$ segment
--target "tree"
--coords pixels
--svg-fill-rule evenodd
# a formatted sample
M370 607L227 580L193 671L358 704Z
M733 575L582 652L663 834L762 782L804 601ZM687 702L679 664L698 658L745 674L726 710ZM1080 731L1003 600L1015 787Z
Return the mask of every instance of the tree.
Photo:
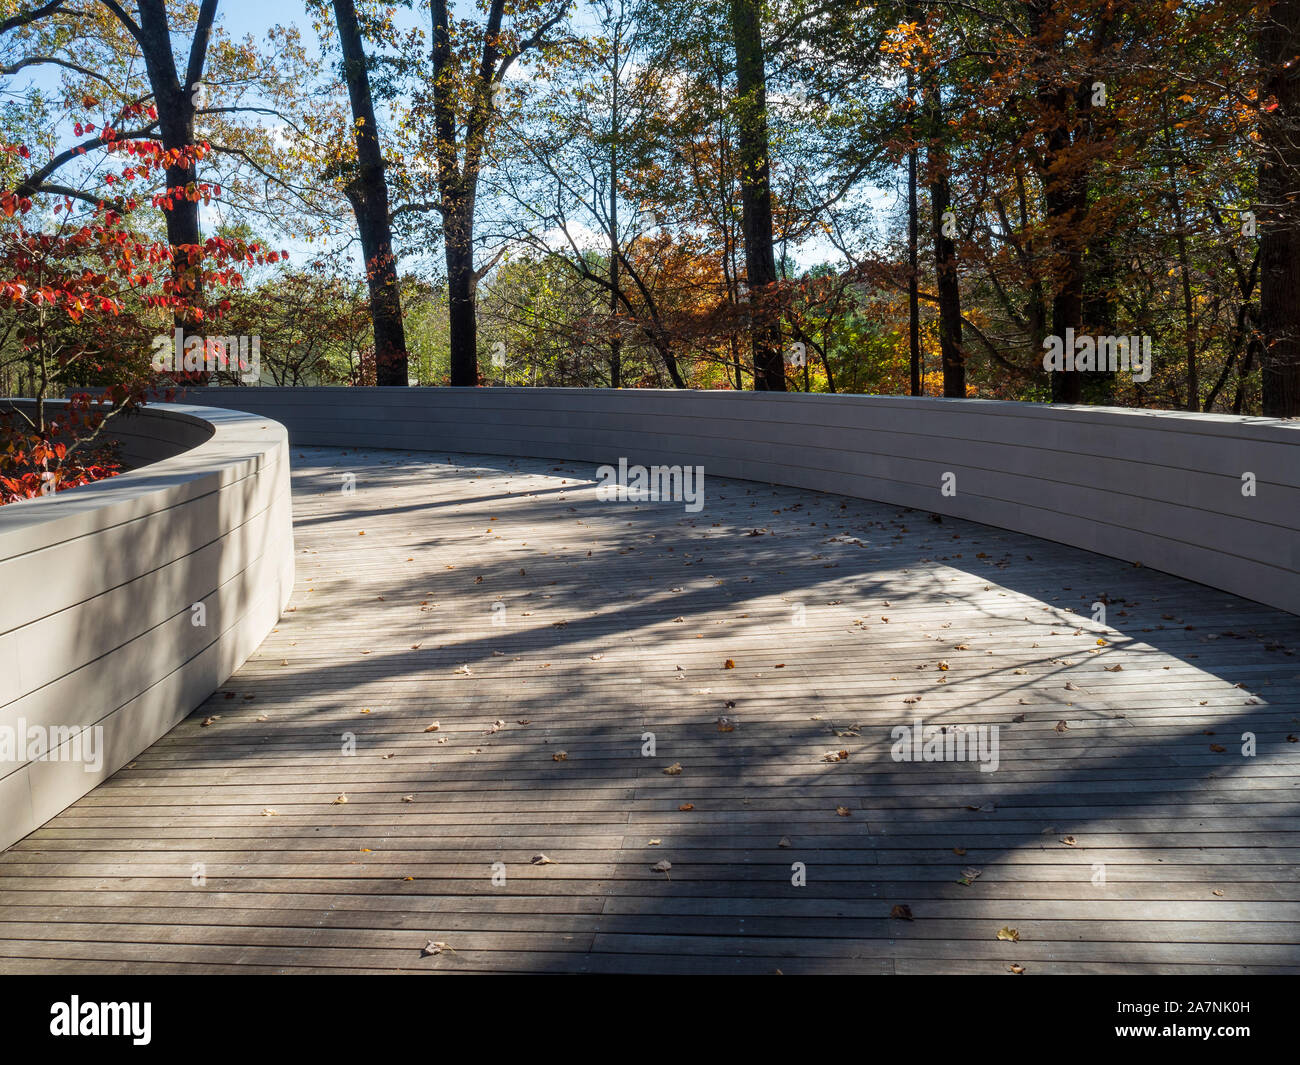
M227 163L233 171L257 176L255 188L237 181L238 191L250 193L244 208L281 216L267 201L281 191L299 208L309 200L301 183L295 184L284 166L293 153L283 149L273 130L239 123L255 115L292 121L274 106L291 100L304 79L305 55L295 33L277 30L273 61L242 42L230 42L217 27L218 0L182 5L156 0L139 0L134 18L117 0L61 0L39 5L0 23L1 74L46 68L60 72L64 81L54 97L32 82L19 95L32 112L39 115L57 100L67 112L76 111L75 142L59 149L48 137L49 157L15 184L22 196L71 197L91 205L114 198L109 189L86 187L95 170L94 156L108 152L115 141L153 140L173 156L177 163L158 175L167 239L173 250L173 272L180 287L195 286L191 313L202 305L202 272L192 252L205 246L200 225L199 160L208 168ZM221 99L213 99L204 73L212 61L221 68ZM243 98L253 83L266 99ZM102 108L102 122L85 117L96 107ZM187 153L191 146L207 145L201 155ZM178 37L185 43L177 55L173 42ZM219 196L221 183L205 182Z
M766 88L766 71L759 0L730 0L730 14L737 70L737 152L743 221L747 285L753 317L751 328L755 389L784 392L786 385L779 323L764 305L777 279L774 251Z
M242 241L210 238L188 256L182 277L157 278L155 271L165 272L176 251L169 243L147 239L131 223L138 201L130 186L148 181L153 173L192 166L201 154L200 149L166 150L155 141L112 141L112 152L126 158L113 183L123 190L115 205L99 204L92 210L76 208L70 195L48 213L33 212L33 201L18 190L0 192L0 327L5 361L25 363L33 404L32 414L14 407L0 423L0 502L57 491L111 474L118 466L105 451L102 433L109 420L141 403L149 386L158 381L144 337L160 333L170 349L172 321L203 322L206 309L194 306L195 292L241 284L236 264L275 263L279 256ZM29 158L26 145L0 144L0 154ZM63 394L70 402L51 418L48 400ZM95 401L83 389L93 384L107 391ZM203 355L218 356L207 338L202 338ZM154 196L154 204L170 210L165 196Z
M1275 0L1264 5L1259 30L1260 98L1261 104L1259 182L1260 220L1260 328L1264 336L1263 361L1263 414L1276 417L1300 417L1300 0Z
M426 139L435 166L444 244L449 302L452 386L475 386L479 379L474 299L477 284L491 264L476 269L474 262L475 203L488 140L494 128L496 93L514 64L528 53L543 50L554 43L547 38L566 16L570 0L521 0L511 6L512 25L505 26L506 0L490 0L480 34L474 34L466 23L452 24L448 0L431 0L432 40L431 107L426 108L432 124ZM426 110L417 100L416 114Z
M343 56L343 75L352 109L356 167L343 188L354 210L362 251L374 332L374 355L378 385L408 385L406 342L403 327L396 253L393 246L388 187L361 31L353 0L332 0Z

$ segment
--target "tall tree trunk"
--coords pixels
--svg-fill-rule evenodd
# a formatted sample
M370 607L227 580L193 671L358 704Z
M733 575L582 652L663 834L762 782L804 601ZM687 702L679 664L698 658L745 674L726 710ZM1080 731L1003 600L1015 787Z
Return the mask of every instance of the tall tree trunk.
M1263 414L1273 417L1300 417L1300 204L1296 203L1300 184L1300 64L1294 59L1300 52L1300 0L1275 0L1264 12L1259 34L1259 57L1261 72L1260 102L1276 101L1276 109L1264 113L1261 121L1262 155L1259 167L1260 265L1260 327L1264 337L1261 355Z
M169 152L190 149L194 144L195 99L207 53L208 42L218 0L202 0L185 75L185 84L181 83L172 49L171 32L164 0L138 0L138 38L157 109L161 143ZM198 176L193 158L187 158L165 170L166 184L172 194L171 207L164 212L168 243L172 250L172 270L178 293L198 307L203 299L202 266L191 250L202 246L198 198L192 195ZM183 313L177 317L187 319L194 317Z
M909 136L913 144L908 155L908 259L909 267L908 290L909 316L909 383L911 396L922 395L919 326L918 227L918 173L919 153L912 124L909 120ZM913 100L914 88L914 75L910 65L907 72L907 97L910 106ZM908 11L909 20L914 17L916 10L915 4L909 4Z
M451 348L451 386L473 387L479 384L475 295L476 284L473 261L472 222L473 212L472 203L453 202L453 210L444 213L444 238L449 300L449 332Z
M932 220L939 319L939 328L944 397L964 398L966 394L964 353L962 347L962 326L959 276L957 270L955 242L944 232L951 227L944 221L952 200L948 173L950 162L946 148L941 96L937 69L927 68L922 78L922 89L928 130L927 167L932 209Z
M1113 230L1108 228L1103 232L1096 233L1090 242L1084 262L1084 292L1082 314L1085 325L1095 335L1115 335L1117 327L1116 305L1113 292L1115 265L1114 259ZM1108 404L1114 401L1116 373L1108 369L1083 374L1087 385L1087 401L1095 403Z
M610 253L609 276L611 317L617 314L620 296L618 266L619 258L618 201L618 163L617 152L619 132L619 33L615 33L612 39L610 134L609 157L609 231ZM612 388L621 388L621 337L616 331L610 340L610 383Z
M752 314L751 331L754 366L754 389L786 391L779 321L771 306L765 306L765 298L776 283L766 102L765 60L762 37L759 0L731 0L730 9L737 64L738 117L737 128L737 157L740 181L748 293Z
M377 385L404 386L408 384L408 361L401 309L397 264L392 242L388 190L368 74L366 58L353 0L332 0L343 53L343 75L348 90L353 119L357 169L344 188L354 211L364 258L374 336Z
M1076 232L1086 200L1086 188L1076 167L1067 164L1071 138L1067 114L1071 93L1055 73L1042 72L1036 90L1036 103L1046 123L1042 170L1045 212L1055 261L1052 312L1052 332L1063 340L1068 329L1080 334L1083 327L1083 249ZM1027 0L1030 37L1043 56L1056 56L1064 47L1064 31L1056 15L1056 0ZM1052 372L1051 377L1052 402L1078 404L1082 399L1082 379L1076 371Z
M477 280L473 267L473 238L474 208L484 141L492 115L494 88L501 56L504 0L490 0L484 31L482 53L478 69L469 80L471 97L464 123L463 163L457 138L459 97L462 89L452 48L450 15L447 0L431 0L434 96L435 152L443 222L450 305L450 372L452 386L475 387L479 380L474 292Z

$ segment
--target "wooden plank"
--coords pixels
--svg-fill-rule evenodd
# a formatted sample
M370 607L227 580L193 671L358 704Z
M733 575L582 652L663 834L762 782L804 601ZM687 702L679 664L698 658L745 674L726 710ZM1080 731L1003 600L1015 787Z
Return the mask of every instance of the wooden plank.
M1294 617L1120 562L961 521L813 493L712 479L706 508L597 502L589 469L566 463L294 448L298 580L290 610L249 663L204 705L125 769L0 857L0 972L845 972L1004 972L1009 959L1037 973L1269 973L1300 970L1300 742L1300 625ZM892 759L893 728L998 725L999 767ZM426 938L448 940L457 953L421 957ZM1109 626L1092 621L1092 602L1105 595ZM1002 924L1019 928L1021 943L997 942ZM343 471L357 475L356 493L339 492ZM897 903L910 905L914 921L890 919ZM793 862L805 864L806 886L791 884Z

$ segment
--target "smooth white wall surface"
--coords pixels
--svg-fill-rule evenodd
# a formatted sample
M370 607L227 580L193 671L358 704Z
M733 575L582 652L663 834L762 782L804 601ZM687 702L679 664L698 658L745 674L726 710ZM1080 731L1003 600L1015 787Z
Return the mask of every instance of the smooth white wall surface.
M570 459L608 464L701 464L708 474L788 485L904 505L1031 534L1174 574L1300 614L1300 423L1258 418L972 400L701 391L496 388L260 388L188 389L189 400L261 413L286 425L292 444L407 449ZM944 473L955 473L956 495L941 495ZM1256 495L1243 495L1243 474L1254 474Z
M51 757L0 761L0 847L7 846L36 828L106 778L186 716L242 665L278 620L292 591L294 566L287 434L283 426L258 414L155 403L112 424L134 463L149 463L117 477L43 498L0 506L0 729L66 727L68 739ZM64 757L77 742L71 735L101 725L104 760L96 773ZM206 606L206 626L193 625L196 603Z

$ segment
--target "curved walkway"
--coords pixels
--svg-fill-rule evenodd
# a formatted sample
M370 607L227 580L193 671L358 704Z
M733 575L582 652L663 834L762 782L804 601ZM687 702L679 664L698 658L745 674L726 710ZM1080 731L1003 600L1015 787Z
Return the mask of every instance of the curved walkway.
M0 972L544 971L982 973L1300 971L1300 620L1176 578L1013 533L880 504L710 477L700 514L671 503L598 502L590 465L529 460L311 448L293 450L297 587L278 629L218 694L125 769L0 857ZM895 761L890 730L920 720L927 727L999 727L996 772L969 761Z

